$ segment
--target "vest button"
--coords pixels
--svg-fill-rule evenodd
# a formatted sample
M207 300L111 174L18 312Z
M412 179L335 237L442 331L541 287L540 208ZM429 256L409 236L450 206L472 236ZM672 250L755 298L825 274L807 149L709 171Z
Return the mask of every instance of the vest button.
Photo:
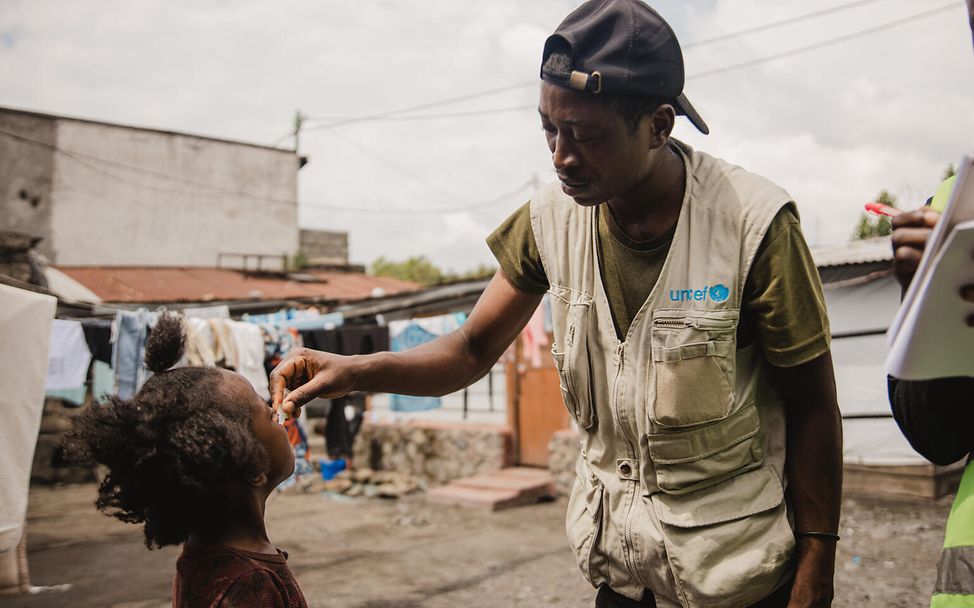
M624 462L619 467L620 473L624 476L628 476L632 473L632 469L629 464Z

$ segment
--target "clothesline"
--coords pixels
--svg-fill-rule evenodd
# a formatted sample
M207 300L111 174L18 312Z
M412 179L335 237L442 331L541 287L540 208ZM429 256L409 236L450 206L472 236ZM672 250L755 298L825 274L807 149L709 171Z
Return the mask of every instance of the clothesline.
M466 315L461 313L386 323L380 315L367 322L346 323L341 313L322 314L315 309L283 309L275 313L243 316L239 321L230 318L229 307L223 305L186 309L187 344L186 355L180 364L233 369L248 379L262 398L269 399L268 374L292 349L303 346L344 355L366 354L386 350L404 350L455 330L465 321ZM135 311L117 310L114 319L54 320L58 329L52 332L46 390L49 395L80 406L89 396L96 402L109 395L130 399L151 374L144 367L145 343L159 313L141 309ZM440 400L427 400L422 404L403 397L392 406L396 409L411 410L438 407Z

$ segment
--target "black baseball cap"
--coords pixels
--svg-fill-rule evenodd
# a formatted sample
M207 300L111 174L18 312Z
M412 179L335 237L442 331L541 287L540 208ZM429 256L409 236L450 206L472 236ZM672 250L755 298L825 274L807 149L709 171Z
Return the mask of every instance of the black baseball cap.
M682 51L672 28L656 11L640 0L589 0L570 14L546 40L542 61L541 78L546 81L593 94L630 95L661 99L673 105L677 113L686 116L696 128L707 135L710 129L693 107L683 92L685 77ZM545 66L551 53L565 53L571 60L571 66Z

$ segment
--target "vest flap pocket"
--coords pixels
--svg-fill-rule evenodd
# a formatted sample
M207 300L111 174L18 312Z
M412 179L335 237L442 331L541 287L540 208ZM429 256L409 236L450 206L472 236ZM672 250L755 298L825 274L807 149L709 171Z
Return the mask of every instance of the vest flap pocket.
M794 553L795 542L781 483L776 472L770 466L747 472L705 489L679 496L656 493L651 498L663 538L668 562L682 590L688 606L725 607L749 606L767 596L789 576Z
M568 503L566 514L566 531L569 542L574 552L580 569L588 581L597 586L603 580L601 573L602 568L599 547L603 522L604 485L590 470L583 453L576 462L576 477Z
M660 490L669 494L689 494L720 483L743 472L761 467L763 460L763 451L757 437L760 421L756 406L751 401L723 420L685 430L651 434L647 436L648 448L656 470L656 483Z
M684 431L648 434L648 447L653 460L658 465L666 465L686 463L711 456L756 435L759 427L759 418L757 410L753 405L747 405L720 422Z
M781 482L771 466L749 471L710 487L683 495L654 494L652 498L657 516L662 523L679 528L693 528L717 524L747 517L773 509L783 502L784 497Z
M587 340L589 313L592 302L591 296L586 293L555 285L549 291L551 304L552 322L554 337L551 351L559 376L563 400L568 410L581 429L591 429L595 423L594 405L591 394L591 373Z

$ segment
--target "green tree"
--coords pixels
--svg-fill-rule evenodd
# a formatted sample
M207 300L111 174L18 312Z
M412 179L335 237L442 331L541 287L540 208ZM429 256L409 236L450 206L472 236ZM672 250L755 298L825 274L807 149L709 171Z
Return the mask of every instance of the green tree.
M386 276L414 282L426 285L434 285L442 282L444 278L444 273L424 256L417 256L408 258L400 262L393 261L381 256L372 263L371 273L376 276Z
M884 215L877 216L868 212L862 212L852 236L852 240L859 240L888 235L892 233L892 229L890 218ZM896 208L896 199L887 191L883 190L879 195L875 201Z
M496 272L496 267L488 264L479 264L478 266L470 270L457 273L450 273L443 278L447 281L461 281L483 279L491 278Z

